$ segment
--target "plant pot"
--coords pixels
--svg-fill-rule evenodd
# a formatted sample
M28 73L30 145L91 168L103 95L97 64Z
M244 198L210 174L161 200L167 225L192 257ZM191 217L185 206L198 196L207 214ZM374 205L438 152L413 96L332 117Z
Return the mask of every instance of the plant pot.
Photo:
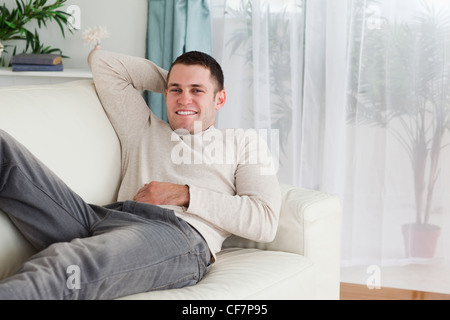
M437 243L440 233L440 227L435 225L411 223L412 224L408 224L402 225L402 231L404 239L406 254L407 257L428 258L433 258L434 256Z

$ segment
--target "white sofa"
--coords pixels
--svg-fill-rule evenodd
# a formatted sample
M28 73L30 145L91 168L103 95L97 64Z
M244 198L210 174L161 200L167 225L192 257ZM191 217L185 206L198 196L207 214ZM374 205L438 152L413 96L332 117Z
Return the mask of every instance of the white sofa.
M339 299L340 269L340 241L341 207L338 197L316 191L282 185L283 201L279 228L274 242L263 244L232 237L225 242L223 249L218 255L218 259L204 279L194 286L186 288L135 294L121 299L198 299L223 300L257 299ZM25 145L88 202L102 205L115 201L120 177L120 147L117 137L102 108L91 80L81 80L61 84L0 87L0 128L8 132ZM22 236L4 213L0 211L0 279L12 274L26 258L33 254L34 250Z

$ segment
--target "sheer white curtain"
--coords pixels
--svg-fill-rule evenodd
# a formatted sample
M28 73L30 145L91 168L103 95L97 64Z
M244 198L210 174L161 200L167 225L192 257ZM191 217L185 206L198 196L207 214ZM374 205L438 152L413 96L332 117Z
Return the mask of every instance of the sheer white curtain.
M267 138L270 148L278 160L278 174L282 182L294 184L299 168L298 147L300 143L303 78L303 54L304 26L302 0L256 0L252 1L232 0L211 0L213 28L213 51L216 58L220 61L225 73L225 85L227 92L227 104L219 111L217 127L236 127L258 129L262 136Z
M450 0L295 0L287 1L265 0L211 0L213 23L213 52L224 67L228 97L227 105L219 112L219 127L246 127L279 130L279 177L281 182L337 194L342 200L344 211L342 227L342 267L365 267L350 269L361 274L353 278L364 282L368 277L366 266L374 265L381 268L382 284L413 289L450 292L450 146L450 23ZM415 229L422 235L430 228L437 240L435 250L429 249L427 239L412 240L404 235ZM383 281L391 274L398 278L407 278L405 283ZM395 267L401 274L393 273L386 267Z
M347 1L345 73L344 104L345 118L340 118L341 134L331 139L331 144L339 144L339 150L345 150L337 163L339 170L345 173L340 186L328 185L333 181L328 177L324 178L323 188L339 193L344 202L343 240L342 255L344 265L415 266L403 269L403 275L410 274L407 282L414 284L413 289L444 291L450 294L450 279L448 275L450 258L450 203L448 195L450 188L449 118L450 114L449 96L450 82L450 1L432 0L425 1L417 0ZM332 39L324 50L334 52ZM337 78L326 71L326 78ZM331 94L329 99L336 99L337 95ZM326 64L335 62L333 57ZM330 109L327 100L325 109Z
M397 0L369 1L348 1L347 14L346 94L346 130L344 140L346 157L343 166L346 174L341 192L345 207L343 246L343 262L349 265L362 264L376 264L382 266L416 266L416 273L412 272L410 281L428 290L434 290L429 285L435 281L437 291L450 292L450 277L448 273L450 265L450 199L447 194L450 189L450 155L449 151L450 109L449 99L450 79L450 0Z

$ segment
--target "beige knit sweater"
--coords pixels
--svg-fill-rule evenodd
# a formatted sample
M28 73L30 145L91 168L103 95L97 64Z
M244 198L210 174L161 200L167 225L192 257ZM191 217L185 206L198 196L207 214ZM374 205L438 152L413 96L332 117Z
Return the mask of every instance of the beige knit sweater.
M276 232L281 202L279 183L273 170L274 166L266 145L253 131L232 129L220 130L212 127L203 132L193 135L174 132L167 123L157 118L149 109L142 96L142 90L164 93L167 72L146 59L128 56L96 49L92 51L88 60L91 68L96 89L102 104L120 140L122 153L122 180L118 196L118 201L130 200L144 184L154 181L169 182L189 186L190 202L189 207L164 206L174 210L176 215L189 223L203 235L215 258L225 239L232 234L260 242L267 242L272 240Z

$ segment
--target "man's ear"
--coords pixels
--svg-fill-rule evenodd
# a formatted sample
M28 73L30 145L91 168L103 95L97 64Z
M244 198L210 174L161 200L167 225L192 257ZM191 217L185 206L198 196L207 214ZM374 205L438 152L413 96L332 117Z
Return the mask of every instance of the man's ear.
M222 108L226 101L226 92L224 88L223 90L219 91L216 96L216 103L215 108L217 112L220 108Z

